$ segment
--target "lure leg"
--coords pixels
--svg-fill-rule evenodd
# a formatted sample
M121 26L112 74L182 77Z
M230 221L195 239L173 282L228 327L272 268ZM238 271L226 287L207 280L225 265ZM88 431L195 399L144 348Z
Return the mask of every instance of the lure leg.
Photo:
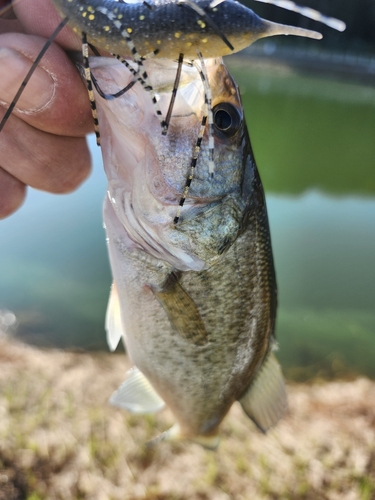
M147 56L141 57L139 55L134 59L138 66L137 70L132 67L128 61L120 56L116 55L115 57L129 69L137 79L144 89L150 93L152 101L154 105L156 114L159 120L162 130L163 135L165 135L167 131L167 126L166 122L163 117L153 88L149 80L147 72L144 70L143 61L148 58ZM157 53L157 51L150 53L153 54Z
M82 47L83 61L85 77L94 123L94 130L95 132L97 145L100 146L100 135L99 124L96 105L95 98L93 90L93 85L94 85L99 95L103 98L107 100L111 100L120 97L125 93L132 88L136 81L131 82L124 88L114 94L107 94L102 91L97 81L91 72L89 62L89 52L88 54L89 45L87 39L86 33L82 32ZM94 53L97 53L96 49Z
M146 71L143 67L143 60L137 50L127 29L123 29L121 22L117 19L115 19L113 13L108 11L106 8L102 13L106 14L108 18L114 25L118 29L122 29L122 30L121 34L125 40L131 53L134 60L137 64L139 68L138 72L141 74L141 77L144 82L144 87L150 94L156 110L156 114L158 118L163 132L166 130L166 124L159 107L155 93L152 86L149 81L148 75Z
M189 191L190 186L194 176L197 161L205 129L207 121L207 115L204 115L201 124L196 145L194 151L191 163L190 168L189 174L187 178L182 196L179 202L179 207L173 222L176 224L179 222L180 217L182 208L184 204Z
M196 68L201 78L204 88L206 112L203 117L192 159L189 174L186 181L182 196L179 202L179 206L174 220L174 224L178 224L180 217L182 208L184 204L190 188L190 186L194 176L196 165L207 121L209 125L209 172L212 178L214 174L214 145L213 124L212 101L212 96L205 64L201 53L197 52L200 60L201 67L194 61L191 62Z
M169 125L177 93L181 75L183 60L183 54L180 54L179 57L178 61L178 65L175 79L173 88L170 102L165 120L166 124L166 130L161 133L164 135L166 135Z
M212 179L214 173L214 135L212 105L212 94L209 82L205 64L202 54L199 51L198 54L200 61L201 69L194 60L193 63L199 73L204 87L205 97L205 102L207 113L208 118L209 134L209 173Z
M219 28L206 11L199 6L192 0L179 0L178 5L182 6L186 6L194 11L211 26L216 33L223 41L232 51L235 50L233 46L222 31ZM215 8L216 4L215 0L208 6L211 8Z
M97 145L100 146L100 135L98 118L96 105L95 98L93 90L93 85L91 77L91 73L89 63L89 59L87 38L86 33L82 32L82 50L84 70L85 77L90 103L93 118L94 122L94 130L95 132Z
M113 54L120 62L126 66L129 70L137 79L130 83L125 87L119 91L113 94L107 94L103 92L93 74L90 72L90 79L92 83L95 87L99 95L106 100L111 100L120 97L129 90L131 89L137 80L148 92L154 93L151 85L144 79L145 71L141 77L140 74L140 68L135 69L127 60L118 55ZM142 62L146 60L155 56L160 50L157 49L141 57ZM152 97L154 105L156 108L156 113L158 116L162 116L161 112L156 99L156 97L153 93ZM163 129L163 135L166 134L169 123L170 115L169 119L162 122L165 126ZM179 78L180 80L181 69L178 69L178 80L176 76L175 86L178 86ZM90 48L94 49L89 43ZM101 55L96 51L95 49L96 54ZM170 114L172 111L170 109Z
M304 16L322 23L330 27L339 31L344 31L346 27L345 23L335 18L326 16L316 10L309 7L301 6L290 0L256 0L256 1L270 4L275 5L281 8L295 12L300 14Z
M112 100L120 97L133 87L136 82L135 79L131 82L125 87L117 92L113 94L107 94L103 92L93 74L91 72L91 79L94 86L100 96L106 100Z

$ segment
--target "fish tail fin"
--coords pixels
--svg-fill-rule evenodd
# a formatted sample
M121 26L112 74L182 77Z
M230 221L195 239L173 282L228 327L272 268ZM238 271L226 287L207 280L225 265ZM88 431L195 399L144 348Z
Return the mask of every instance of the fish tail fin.
M313 30L309 30L298 27L287 25L277 23L262 19L262 30L257 37L261 38L278 35L291 35L310 38L319 40L323 38L322 34Z
M178 441L182 439L181 435L180 426L176 423L169 429L158 436L147 442L146 445L148 447L153 447L159 444L160 442L165 441Z
M200 435L193 438L190 440L198 444L207 449L212 451L216 450L220 442L220 436L217 434L208 436L202 435Z
M207 436L203 435L199 435L192 437L187 437L182 434L180 426L177 423L169 429L147 443L147 447L153 447L157 445L163 441L170 441L168 442L188 440L199 444L205 448L211 450L216 450L220 442L220 438L218 434Z
M287 398L284 380L282 374L281 368L274 354L271 351L267 356L256 376L245 393L239 400L245 412L254 422L261 431L265 432L272 427L283 417L287 410Z

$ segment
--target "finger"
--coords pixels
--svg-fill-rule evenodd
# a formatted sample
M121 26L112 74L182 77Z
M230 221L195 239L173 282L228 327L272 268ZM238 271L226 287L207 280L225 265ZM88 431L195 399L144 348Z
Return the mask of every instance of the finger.
M5 19L13 19L15 18L15 14L13 10L11 0L0 0L0 18Z
M30 0L28 1L22 1L15 3L13 9L19 21L27 33L41 36L47 38L49 37L61 21L61 17L57 12L50 0ZM72 31L69 27L65 27L59 34L56 39L56 43L66 49L73 50L81 50L81 40L79 36Z
M26 193L26 185L16 178L0 167L0 220L10 215L18 209L22 204L24 200Z
M70 136L82 136L92 131L93 125L86 88L77 70L65 53L58 45L52 44L27 84L14 112L25 121L35 127L51 133ZM46 41L42 38L20 34L5 34L0 36L0 60L2 71L2 77L0 81L0 101L9 105L39 52Z
M85 138L59 136L41 131L29 125L13 114L0 135L0 159L1 167L14 177L18 179L23 183L39 189L54 193L66 193L75 189L89 175L91 160L90 155Z

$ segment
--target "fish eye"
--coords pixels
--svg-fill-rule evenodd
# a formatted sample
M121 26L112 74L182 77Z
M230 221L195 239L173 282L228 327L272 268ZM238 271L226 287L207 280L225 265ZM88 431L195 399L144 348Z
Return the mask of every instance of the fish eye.
M239 112L237 108L233 105L229 103L220 103L213 108L213 119L215 128L219 131L223 133L227 137L233 137L237 132L240 126L241 122L241 117Z

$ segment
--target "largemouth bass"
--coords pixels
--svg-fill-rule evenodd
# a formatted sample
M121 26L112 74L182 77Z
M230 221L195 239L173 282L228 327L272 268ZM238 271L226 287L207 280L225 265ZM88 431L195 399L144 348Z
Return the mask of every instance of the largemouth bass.
M122 335L134 366L122 385L111 398L112 403L137 413L155 412L167 404L178 422L163 438L191 439L210 447L217 446L219 424L237 399L251 419L264 431L275 424L286 410L286 397L281 371L273 353L277 292L265 198L249 139L238 88L221 59L206 60L208 81L213 95L215 174L210 176L207 166L209 159L209 139L204 136L189 194L181 210L178 225L173 222L186 181L204 111L204 93L200 76L194 67L184 67L167 137L160 134L160 126L147 92L138 82L120 98L112 100L97 99L105 170L108 178L108 196L105 201L104 221L114 282L107 314L107 328L110 347L114 350ZM132 82L133 75L114 59L96 58L91 64L93 72L103 89L110 94ZM168 106L176 70L172 61L151 60L146 62L154 89L159 93L161 110Z

